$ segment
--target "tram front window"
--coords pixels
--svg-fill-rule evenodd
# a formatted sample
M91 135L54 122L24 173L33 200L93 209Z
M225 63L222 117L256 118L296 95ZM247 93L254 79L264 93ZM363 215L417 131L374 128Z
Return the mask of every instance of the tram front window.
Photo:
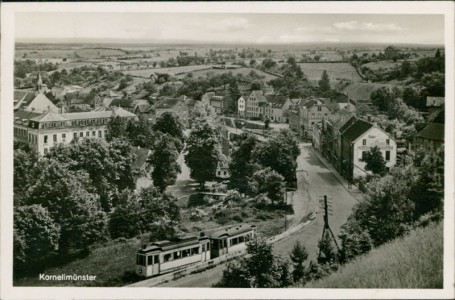
M146 266L146 259L144 255L138 254L137 255L137 265Z

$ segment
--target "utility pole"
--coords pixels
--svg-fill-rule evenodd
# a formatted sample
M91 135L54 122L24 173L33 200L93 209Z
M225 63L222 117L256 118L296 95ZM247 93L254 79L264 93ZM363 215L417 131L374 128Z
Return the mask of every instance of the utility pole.
M327 199L327 195L324 195L323 198L324 218L324 226L322 235L322 239L323 239L326 233L326 231L329 231L334 242L336 246L338 251L340 250L336 239L329 225L329 214L332 215L332 214L328 212L332 210L329 210L329 204ZM321 249L319 249L318 259L321 255Z

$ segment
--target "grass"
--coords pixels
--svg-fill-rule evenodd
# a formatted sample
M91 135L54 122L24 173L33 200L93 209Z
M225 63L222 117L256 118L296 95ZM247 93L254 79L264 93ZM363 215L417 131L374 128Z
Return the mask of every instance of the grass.
M354 68L348 63L298 63L307 77L310 81L320 80L322 76L324 70L326 70L329 76L330 80L339 80L341 79L350 80L353 82L357 82L361 80L360 76L357 73Z
M47 275L72 274L83 275L87 274L92 275L96 275L96 280L92 281L45 281L39 280L39 274L15 280L13 286L99 286L122 286L137 280L134 274L135 270L135 254L141 243L139 239L134 238L121 242L112 241L109 245L95 249L85 258L69 262L65 265L57 267L46 269L43 273Z
M307 284L305 287L312 288L432 288L434 289L443 287L443 224L431 224L426 228L421 228L411 232L408 236L397 240L373 250L368 254L359 258L352 262L341 267L339 271L319 281Z

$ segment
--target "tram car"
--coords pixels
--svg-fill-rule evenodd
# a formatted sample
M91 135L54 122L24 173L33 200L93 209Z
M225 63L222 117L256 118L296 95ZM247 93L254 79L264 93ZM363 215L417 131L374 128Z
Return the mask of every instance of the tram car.
M205 262L218 257L246 249L246 243L256 236L256 225L241 224L229 227L215 232L208 236L201 232L201 237L189 236L172 241L165 240L143 245L136 253L136 273L141 276L146 277L160 275L178 270L194 264Z

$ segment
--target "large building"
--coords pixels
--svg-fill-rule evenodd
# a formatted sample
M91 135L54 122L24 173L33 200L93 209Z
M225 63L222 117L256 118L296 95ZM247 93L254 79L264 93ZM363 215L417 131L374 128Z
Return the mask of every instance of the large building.
M62 111L58 107L41 92L35 93L29 91L25 91L16 90L14 93L14 111L23 110L40 113L48 112L49 111L55 113L59 113Z
M422 150L427 152L434 151L444 146L444 124L435 123L431 123L423 129L414 135L413 140L412 146L413 150Z
M262 90L255 90L251 92L246 101L246 114L245 114L247 118L258 118L258 119L263 117L263 109L267 102L267 99L266 99Z
M290 129L297 133L300 136L307 139L312 139L313 133L313 126L332 114L323 101L327 101L327 99L321 98L309 98L304 100L292 100L293 104L289 105L289 111L288 116Z
M124 110L120 108L114 108L110 110L60 114L49 112L40 113L32 111L20 110L15 112L14 129L14 140L17 142L27 143L30 147L36 149L41 155L45 154L55 145L60 143L69 144L73 139L92 138L106 138L107 133L107 125L112 117L119 117L131 120L136 119L136 115Z
M385 131L370 123L356 117L351 117L340 129L341 154L340 158L341 164L341 170L342 175L351 180L355 178L364 176L370 173L365 169L366 163L362 161L365 156L373 147L378 146L385 160L387 169L391 169L396 164L397 152L397 147L396 143Z
M228 109L228 98L222 95L217 95L213 92L207 92L202 96L201 101L214 108L216 114L221 115L225 113Z
M267 102L264 107L263 116L273 122L282 123L289 123L288 115L288 111L291 104L291 100L287 96L279 95L265 95Z

